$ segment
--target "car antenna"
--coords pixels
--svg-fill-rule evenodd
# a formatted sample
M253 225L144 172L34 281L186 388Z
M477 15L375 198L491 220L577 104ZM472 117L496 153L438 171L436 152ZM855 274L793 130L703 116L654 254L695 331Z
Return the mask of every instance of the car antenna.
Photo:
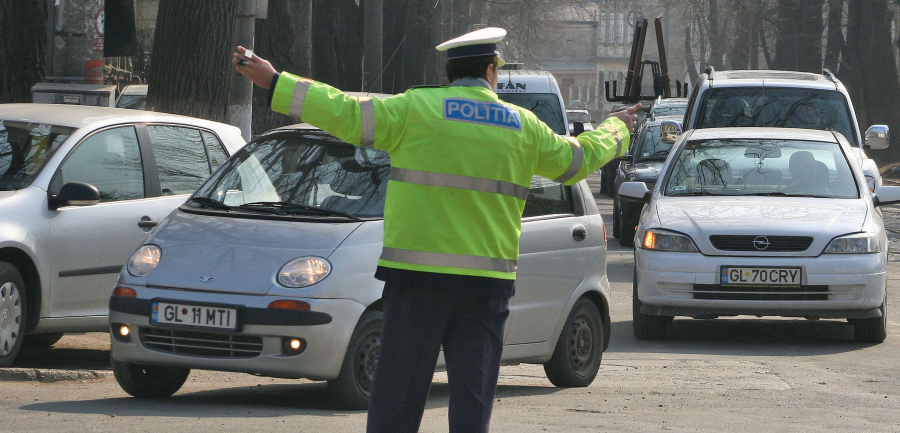
M370 94L376 85L378 84L382 77L385 70L390 64L392 60L403 44L407 37L405 33L403 38L387 62L384 66L381 72L378 77L372 85L366 94Z

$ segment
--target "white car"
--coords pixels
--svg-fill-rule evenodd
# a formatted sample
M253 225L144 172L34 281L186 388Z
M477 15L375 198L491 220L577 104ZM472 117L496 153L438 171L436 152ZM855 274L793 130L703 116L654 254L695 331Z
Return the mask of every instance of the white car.
M665 338L667 324L676 316L703 318L740 315L846 319L855 326L855 339L866 342L882 342L885 338L887 237L879 206L900 201L900 187L883 186L874 195L867 187L861 160L843 136L836 132L775 128L726 128L687 131L673 147L654 190L649 192L643 182L626 182L620 187L619 195L646 202L635 236L634 333L638 339Z
M193 192L227 157L245 144L237 127L185 116L102 107L43 104L0 104L0 368L11 365L23 345L50 346L66 333L107 331L108 301L118 274L128 257L154 227Z

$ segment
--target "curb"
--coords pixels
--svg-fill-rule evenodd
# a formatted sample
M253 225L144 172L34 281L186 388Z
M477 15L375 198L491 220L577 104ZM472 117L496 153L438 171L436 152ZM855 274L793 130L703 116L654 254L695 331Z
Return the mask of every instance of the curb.
M103 379L112 375L112 371L82 370L67 370L45 369L15 368L4 368L0 370L0 381L35 381L45 383L49 383L61 381L82 380L90 380Z

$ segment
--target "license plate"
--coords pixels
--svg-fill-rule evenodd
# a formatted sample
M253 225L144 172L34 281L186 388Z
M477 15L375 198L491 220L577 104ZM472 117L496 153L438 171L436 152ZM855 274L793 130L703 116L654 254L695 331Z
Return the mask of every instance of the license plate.
M176 303L153 301L152 306L151 323L156 324L228 330L236 330L238 326L238 309L220 306L213 306Z
M727 285L756 286L800 286L802 283L802 272L801 268L759 267L721 267L720 276L720 285Z

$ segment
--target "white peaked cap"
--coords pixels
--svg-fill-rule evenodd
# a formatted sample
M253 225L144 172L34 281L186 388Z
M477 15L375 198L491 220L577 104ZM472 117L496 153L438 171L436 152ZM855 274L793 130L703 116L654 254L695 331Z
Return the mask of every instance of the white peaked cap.
M487 27L460 36L445 42L435 47L439 51L447 51L448 55L448 59L453 59L494 55L498 56L499 66L503 66L506 62L499 55L497 48L497 43L501 41L507 34L506 29L495 27Z

